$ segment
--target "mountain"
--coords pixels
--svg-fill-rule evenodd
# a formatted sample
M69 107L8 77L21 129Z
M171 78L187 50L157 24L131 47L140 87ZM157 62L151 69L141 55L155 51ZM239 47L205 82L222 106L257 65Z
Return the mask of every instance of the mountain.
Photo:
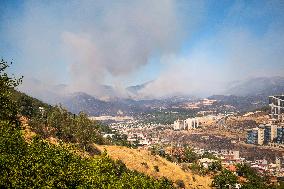
M160 99L152 99L136 100L129 98L119 98L111 99L107 101L101 100L97 98L86 93L81 92L77 92L63 97L57 102L60 103L70 111L74 113L79 113L81 110L92 116L107 115L114 115L121 114L121 111L125 115L136 115L140 113L143 113L151 111L154 109L158 110L162 108L162 109L166 109L171 108L192 100L192 97L181 97L177 96Z
M109 106L107 102L97 99L94 97L85 93L79 92L77 93L73 93L65 96L61 98L60 103L70 111L74 113L78 113L82 111L83 111L90 115L95 115L103 113L102 111L109 108L107 107Z
M217 100L216 107L220 107L226 105L232 106L235 110L243 112L249 111L257 109L262 108L268 105L268 96L278 94L284 94L284 77L258 77L256 78L249 79L242 81L236 81L230 84L226 93L226 95L213 95L208 98L211 99Z
M145 83L133 86L130 86L126 88L126 90L130 98L135 98L139 97L139 92L140 92L149 84L153 82L154 81L147 81L149 82L145 82Z
M145 110L145 106L138 101L137 101L130 99L120 99L120 98L108 100L108 101L101 100L97 98L86 93L80 92L76 92L78 93L73 93L69 95L62 97L60 103L70 111L74 113L78 113L81 111L83 111L92 116L109 115L115 115L123 113L123 114L132 115L138 112L144 111Z
M82 92L78 92L72 93L68 92L68 86L64 85L59 85L46 87L38 81L34 81L30 83L34 86L34 91L29 91L33 96L42 100L45 102L53 104L61 104L74 114L83 111L92 116L107 115L116 115L121 112L125 115L136 115L143 112L144 113L154 110L166 109L170 109L173 107L182 107L181 105L196 99L195 97L187 96L174 96L156 99L139 99L139 92L145 88L152 81L138 85L127 87L125 90L128 95L121 97L116 89L111 86L105 85L100 86L105 96L98 97ZM222 106L229 105L233 107L233 110L242 111L250 111L267 105L269 95L284 93L284 77L260 77L238 82L231 83L226 93L227 95L215 95L208 98L218 100L215 108L217 109Z
M226 93L231 95L240 96L267 96L277 94L283 94L284 92L284 77L278 77L262 77L254 78L243 81L232 83Z
M262 108L268 105L268 98L269 97L260 95L250 96L244 96L226 95L214 95L207 98L210 99L217 100L217 101L214 105L215 109L220 109L221 107L228 106L228 111L237 111L244 112L251 111Z

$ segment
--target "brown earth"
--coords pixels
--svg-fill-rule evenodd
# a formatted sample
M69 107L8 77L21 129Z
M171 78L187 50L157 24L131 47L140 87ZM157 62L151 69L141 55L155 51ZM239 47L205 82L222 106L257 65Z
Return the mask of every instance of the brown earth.
M113 159L120 160L124 162L127 168L141 172L153 177L158 178L165 177L175 182L178 180L182 180L187 188L197 188L202 189L211 188L212 179L208 176L201 176L182 170L180 166L168 161L162 157L158 156L151 155L149 151L145 150L137 149L131 149L126 147L118 146L107 146L105 145L101 146L97 145L97 148L102 151L106 150L108 155ZM154 170L154 166L158 166L159 171Z

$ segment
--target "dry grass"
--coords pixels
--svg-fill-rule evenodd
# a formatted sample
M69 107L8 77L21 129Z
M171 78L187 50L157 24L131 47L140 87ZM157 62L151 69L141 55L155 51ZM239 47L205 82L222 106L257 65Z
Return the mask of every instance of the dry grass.
M151 155L149 151L146 150L132 149L120 146L101 146L97 145L97 148L103 151L106 149L108 155L113 159L122 160L126 165L129 169L138 171L157 178L166 177L174 182L178 180L183 180L184 184L185 184L186 188L199 188L201 189L210 188L212 180L209 176L204 177L188 172L183 171L179 166L160 157ZM158 166L159 172L154 169L154 166Z

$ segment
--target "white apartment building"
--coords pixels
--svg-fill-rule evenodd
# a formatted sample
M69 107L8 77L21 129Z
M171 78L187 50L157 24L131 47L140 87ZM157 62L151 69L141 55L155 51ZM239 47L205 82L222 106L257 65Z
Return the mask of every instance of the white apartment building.
M183 130L184 128L184 122L185 121L181 120L177 119L179 120L174 121L174 130Z
M199 127L199 119L197 118L189 118L185 120L184 123L184 129L191 130L191 129L195 129Z

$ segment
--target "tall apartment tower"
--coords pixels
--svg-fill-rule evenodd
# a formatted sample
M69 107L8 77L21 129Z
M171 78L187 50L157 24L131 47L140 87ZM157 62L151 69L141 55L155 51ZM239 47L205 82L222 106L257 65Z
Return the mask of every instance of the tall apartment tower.
M179 120L174 121L174 130L183 130L184 128L184 122L185 121L181 120L177 119Z
M271 109L270 116L271 119L277 122L281 122L284 121L283 119L284 109L284 95L275 95L273 96L269 96L269 105Z
M248 144L263 145L265 141L264 134L264 128L257 127L249 130L248 129L247 136L247 141L246 141Z
M199 119L197 118L189 118L184 121L185 129L187 128L188 130L195 129L199 127Z
M268 124L261 124L257 127L249 130L247 132L247 143L250 144L255 144L262 145L272 143L284 144L284 95L276 95L272 96L269 96L269 105L271 109L270 112L270 123Z
M274 141L274 140L277 136L277 125L269 124L261 124L260 123L259 128L263 128L264 130L264 144L267 144Z

